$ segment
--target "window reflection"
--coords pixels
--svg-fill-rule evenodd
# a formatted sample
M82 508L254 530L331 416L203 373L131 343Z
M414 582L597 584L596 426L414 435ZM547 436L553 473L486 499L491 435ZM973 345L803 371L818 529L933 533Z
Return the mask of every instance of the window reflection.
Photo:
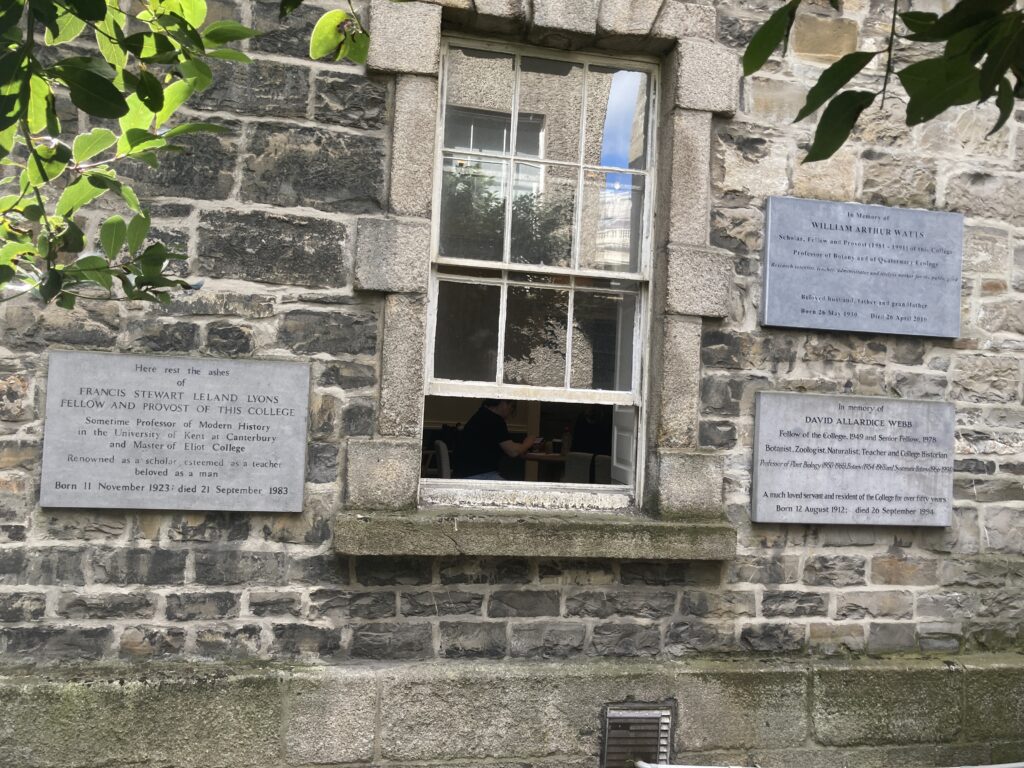
M437 300L437 314L433 365L435 378L471 381L494 381L496 376L500 296L501 288L495 285L480 285L458 282L440 281Z
M640 72L591 66L588 73L587 88L587 111L585 163L621 168L641 169L645 167L647 122L647 74Z

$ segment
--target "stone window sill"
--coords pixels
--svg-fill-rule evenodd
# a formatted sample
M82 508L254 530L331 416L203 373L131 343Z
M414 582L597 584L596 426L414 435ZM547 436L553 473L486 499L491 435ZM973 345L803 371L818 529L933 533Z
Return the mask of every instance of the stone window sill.
M397 514L342 515L336 519L334 529L334 550L349 555L492 556L597 558L649 560L726 560L735 556L737 535L729 524L717 522L673 522L621 516L572 516L484 513L474 513L465 509L435 509L428 512Z

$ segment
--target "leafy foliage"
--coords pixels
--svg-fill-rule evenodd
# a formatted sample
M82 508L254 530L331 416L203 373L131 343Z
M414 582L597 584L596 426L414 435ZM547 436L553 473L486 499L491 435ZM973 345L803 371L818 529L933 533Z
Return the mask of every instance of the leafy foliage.
M140 161L155 167L161 154L184 150L173 141L184 134L223 131L221 126L199 122L173 122L177 110L195 93L212 85L211 59L248 63L246 54L232 45L257 34L234 20L207 21L207 0L133 0L128 12L115 0L3 0L0 10L0 301L31 293L44 302L71 309L79 299L120 299L168 302L173 291L191 286L174 274L174 262L185 258L158 242L147 243L151 221L132 188L118 177L118 167L126 161ZM330 11L317 26L311 46L323 55L365 62L369 39L354 12ZM122 208L99 225L97 248L91 248L82 226L86 207L104 197ZM76 136L77 122L65 131L57 108L68 101L96 127ZM281 19L300 6L303 0L281 0Z
M908 96L906 123L912 126L932 119L952 107L993 99L999 113L990 135L1001 128L1012 114L1017 99L1024 99L1024 10L1018 9L1014 0L960 0L944 15L912 11L900 13L895 0L887 50L848 53L824 71L811 89L795 121L803 120L827 103L818 124L812 146L804 162L827 159L845 142L863 111L880 95L883 100L892 74L896 74ZM745 75L758 71L788 36L802 0L792 0L774 13L752 37L743 57ZM893 72L893 48L897 37L913 43L931 44L938 53ZM878 91L841 90L883 51L886 55L885 76ZM906 31L897 31L897 17ZM838 9L838 0L829 1Z

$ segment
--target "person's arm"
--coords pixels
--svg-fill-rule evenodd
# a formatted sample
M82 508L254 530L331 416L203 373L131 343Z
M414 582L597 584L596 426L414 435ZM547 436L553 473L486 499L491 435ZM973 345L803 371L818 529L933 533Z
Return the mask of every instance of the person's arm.
M528 435L521 443L510 439L502 441L499 445L508 457L515 458L520 457L531 450L539 437L532 435Z

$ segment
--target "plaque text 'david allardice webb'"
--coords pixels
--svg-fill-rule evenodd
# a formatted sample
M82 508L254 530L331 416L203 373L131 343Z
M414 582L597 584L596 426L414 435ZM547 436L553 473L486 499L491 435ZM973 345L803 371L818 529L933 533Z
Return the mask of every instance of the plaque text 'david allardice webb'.
M53 351L49 357L41 494L41 504L46 507L289 512L302 510L310 368L305 363L164 357Z

